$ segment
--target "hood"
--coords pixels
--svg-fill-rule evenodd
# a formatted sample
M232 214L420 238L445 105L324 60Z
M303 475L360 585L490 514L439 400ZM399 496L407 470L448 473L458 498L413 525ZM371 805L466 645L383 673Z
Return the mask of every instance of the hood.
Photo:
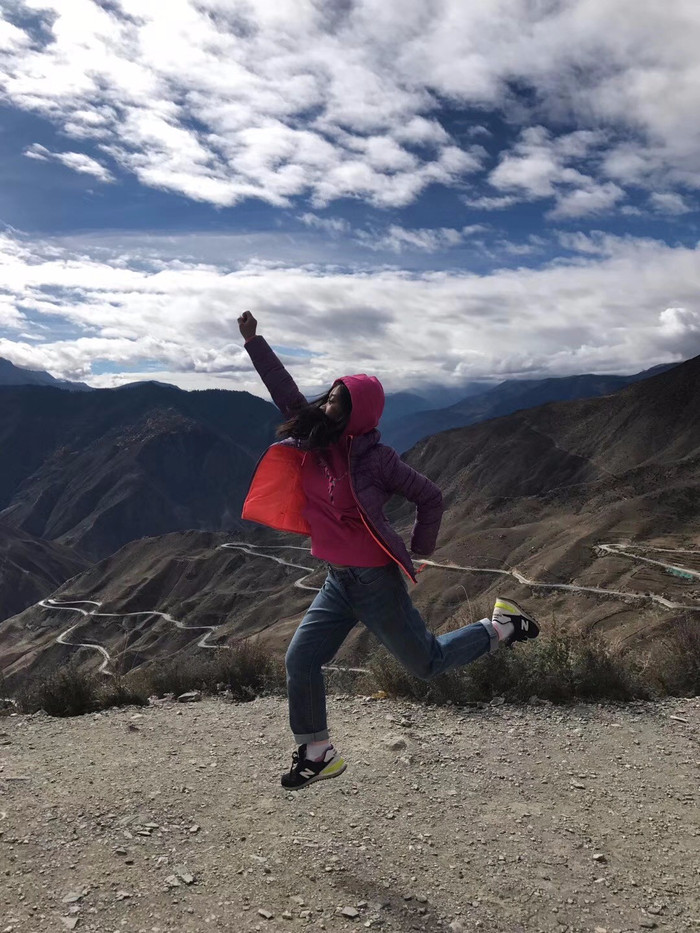
M376 377L363 374L354 374L335 380L334 384L343 383L349 391L352 402L352 410L348 424L343 432L343 436L357 436L365 434L376 428L383 412L385 399L383 387Z

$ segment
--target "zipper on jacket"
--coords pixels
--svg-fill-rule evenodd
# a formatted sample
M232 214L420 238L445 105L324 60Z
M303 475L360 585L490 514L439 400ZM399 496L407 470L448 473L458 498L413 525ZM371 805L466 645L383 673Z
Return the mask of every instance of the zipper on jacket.
M352 476L350 456L352 444L354 437L350 436L348 440L348 475L349 485L357 508L364 525L372 538L380 547L403 571L415 584L417 582L402 563L394 556L376 531L372 526L369 520L365 515L361 505L355 493Z

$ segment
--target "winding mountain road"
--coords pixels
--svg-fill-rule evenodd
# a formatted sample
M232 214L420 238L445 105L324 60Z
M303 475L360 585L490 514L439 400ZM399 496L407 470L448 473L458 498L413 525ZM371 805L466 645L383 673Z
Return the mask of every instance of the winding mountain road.
M77 612L86 617L126 618L140 616L158 616L172 623L178 628L184 630L207 630L205 635L196 643L199 648L214 648L217 646L208 644L207 639L221 626L188 626L166 613L158 611L142 611L127 613L108 613L83 610L80 606L89 603L97 607L101 606L101 602L80 600L60 602L52 599L44 599L37 604L47 609ZM57 636L55 642L61 644L76 647L90 648L98 651L104 659L98 671L111 676L112 672L107 669L113 659L104 647L95 643L83 643L69 642L67 639L71 632L83 623L79 621Z
M488 573L511 577L520 583L534 589L563 590L571 592L588 593L604 597L616 596L627 599L651 601L660 605L664 608L700 612L700 602L690 605L677 602L652 593L631 592L561 583L545 583L530 579L516 569L492 568L419 559L415 564L447 571ZM62 602L47 597L37 604L49 610L75 611L85 617L124 618L140 616L159 616L182 630L207 630L197 643L198 647L208 649L218 647L208 643L208 639L222 626L194 626L186 625L169 614L158 611L143 611L128 613L113 613L99 612L100 602L92 600L73 600ZM309 553L309 547L288 545L278 546L253 545L246 542L228 542L218 548L239 550L250 555L270 560L285 566L306 571L305 575L294 581L294 587L317 592L320 588L303 582L319 571L320 567L312 567L289 561L264 551L297 550ZM700 580L700 571L642 556L633 552L639 550L700 556L700 551L688 549L656 548L642 545L616 544L596 544L595 549L602 554L616 554L661 567L671 572L686 574ZM68 637L82 622L75 623L56 637L55 641L60 644L94 649L104 657L98 672L111 676L112 672L107 669L113 659L103 646L93 643L79 643L67 641ZM363 668L345 668L329 665L323 669L366 672ZM82 609L86 605L95 606L92 610Z
M630 557L636 560L659 566L672 572L688 575L700 580L700 572L692 569L670 564L629 552L637 549L650 550L655 552L691 554L700 555L700 552L686 549L654 548L639 545L629 545L617 544L608 545L602 544L597 546L597 550L604 553L619 554Z
M281 548L274 546L252 545L244 543L237 543L233 542L220 545L218 549L235 549L243 551L253 556L263 557L283 565L304 570L306 570L307 574L293 583L294 587L317 592L319 587L308 585L304 583L307 577L317 573L319 568L311 568L304 565L289 562L273 555L257 553L261 550L275 550L286 549L302 550L308 553L310 549L298 546L285 546Z

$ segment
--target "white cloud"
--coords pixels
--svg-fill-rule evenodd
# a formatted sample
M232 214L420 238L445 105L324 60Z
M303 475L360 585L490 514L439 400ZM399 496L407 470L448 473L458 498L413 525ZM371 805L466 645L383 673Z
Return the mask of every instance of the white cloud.
M113 182L114 178L107 168L96 160L84 154L75 152L52 152L42 145L35 143L26 149L24 155L30 158L42 161L56 161L80 173L89 175L103 182Z
M684 307L670 307L663 310L659 316L660 345L667 352L688 356L700 354L700 309Z
M307 226L324 231L332 237L336 237L348 232L351 228L349 223L343 219L330 217L324 218L310 212L306 212L298 218Z
M396 140L414 145L418 144L422 145L435 146L449 143L450 139L449 135L436 119L430 119L420 116L414 116L404 125L397 126L394 130L394 136Z
M483 159L477 152L460 150L439 120L443 103L515 113L514 85L534 90L534 105L520 112L523 119L582 126L580 133L564 133L561 144L506 156L492 177L506 197L551 197L561 184L568 185L560 211L577 214L593 203L600 211L606 189L609 205L618 202L601 183L582 184L583 195L570 197L577 187L574 164L597 147L602 171L617 185L641 183L672 194L678 186L700 187L700 125L696 117L699 84L700 7L685 0L641 4L636 0L570 0L566 3L533 3L529 0L445 0L441 3L362 0L349 4L255 0L235 6L226 0L116 0L108 5L89 0L17 0L15 8L43 18L51 41L35 41L16 26L0 21L0 83L5 99L19 108L44 114L72 139L94 141L143 183L223 206L254 196L280 206L301 195L320 205L342 197L359 197L381 207L410 204L432 181L452 185L481 170ZM90 163L73 164L74 169L88 172Z
M264 393L242 348L236 318L247 307L259 317L261 331L273 344L304 350L302 357L289 354L287 362L299 384L322 388L337 375L360 370L375 372L391 390L418 386L423 382L460 383L468 378L519 375L562 375L586 371L627 372L699 352L700 249L672 248L656 241L597 237L599 252L582 250L571 260L540 269L508 269L482 275L441 272L414 274L384 267L349 273L310 267L251 263L239 267L180 261L97 249L63 250L52 242L30 244L8 236L0 238L0 262L6 290L5 307L16 312L18 329L36 339L6 336L0 343L0 354L21 365L48 370L55 376L105 384L105 380L130 381L148 360L148 372L182 373L182 384L204 383ZM119 373L92 379L104 361Z
M611 182L603 184L589 183L585 186L558 196L556 206L547 216L554 218L577 218L610 211L617 203L625 197L624 191L618 186Z
M478 223L460 228L405 228L398 225L391 225L384 231L355 231L354 240L375 251L385 250L400 253L407 249L412 249L431 253L456 247L463 243L467 238L486 231L487 227Z
M624 190L613 182L598 183L595 179L572 164L592 155L603 140L602 134L583 131L578 131L555 138L545 127L537 126L525 129L511 150L502 154L500 161L489 177L490 184L499 191L520 192L527 199L550 198L555 199L555 206L547 215L553 219L580 217L609 211L626 196Z
M655 171L655 161L650 152L635 144L625 142L614 146L603 156L602 167L603 174L623 184L647 185Z
M700 334L700 314L697 310L679 307L670 307L661 312L659 316L661 324L661 331L665 336L673 338L690 334Z
M588 233L578 232L559 232L556 238L563 248L570 251L593 255L612 255L619 246L619 238L607 235L600 231L593 230Z
M500 190L522 189L527 196L536 198L553 196L555 192L554 183L560 181L564 168L545 127L538 126L524 130L512 153L507 153L502 157L498 166L491 172L489 180L494 187Z
M0 51L7 53L17 53L24 50L29 46L30 42L29 38L25 32L7 21L0 19Z
M9 331L22 329L26 324L24 316L17 306L15 301L12 296L0 294L0 327Z
M468 206L483 210L499 210L514 205L520 200L520 196L510 195L504 196L485 196L471 197L465 196L462 200Z
M683 196L677 193L669 192L653 192L650 196L650 200L652 207L660 213L664 213L674 215L681 215L689 212L693 209L688 206Z

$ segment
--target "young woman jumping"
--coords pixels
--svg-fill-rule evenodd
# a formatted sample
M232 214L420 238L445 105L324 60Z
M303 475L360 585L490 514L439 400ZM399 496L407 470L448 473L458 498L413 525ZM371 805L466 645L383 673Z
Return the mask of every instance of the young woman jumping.
M536 621L510 598L497 598L491 620L485 619L437 637L430 632L407 591L406 579L417 580L411 556L426 557L434 551L443 510L441 491L433 482L404 463L394 449L380 443L377 427L385 404L382 385L375 377L361 374L339 378L323 396L309 404L264 338L256 333L257 321L248 310L237 319L246 350L272 398L286 419L276 432L282 440L268 449L258 464L244 504L242 517L281 530L311 536L311 554L327 564L327 577L291 641L285 658L291 731L297 744L290 771L281 777L283 787L293 789L342 774L347 766L329 740L322 666L331 660L358 620L413 674L427 680L456 666L469 664L500 645L537 637L539 630ZM383 506L396 493L415 503L417 511L409 550L383 514Z

